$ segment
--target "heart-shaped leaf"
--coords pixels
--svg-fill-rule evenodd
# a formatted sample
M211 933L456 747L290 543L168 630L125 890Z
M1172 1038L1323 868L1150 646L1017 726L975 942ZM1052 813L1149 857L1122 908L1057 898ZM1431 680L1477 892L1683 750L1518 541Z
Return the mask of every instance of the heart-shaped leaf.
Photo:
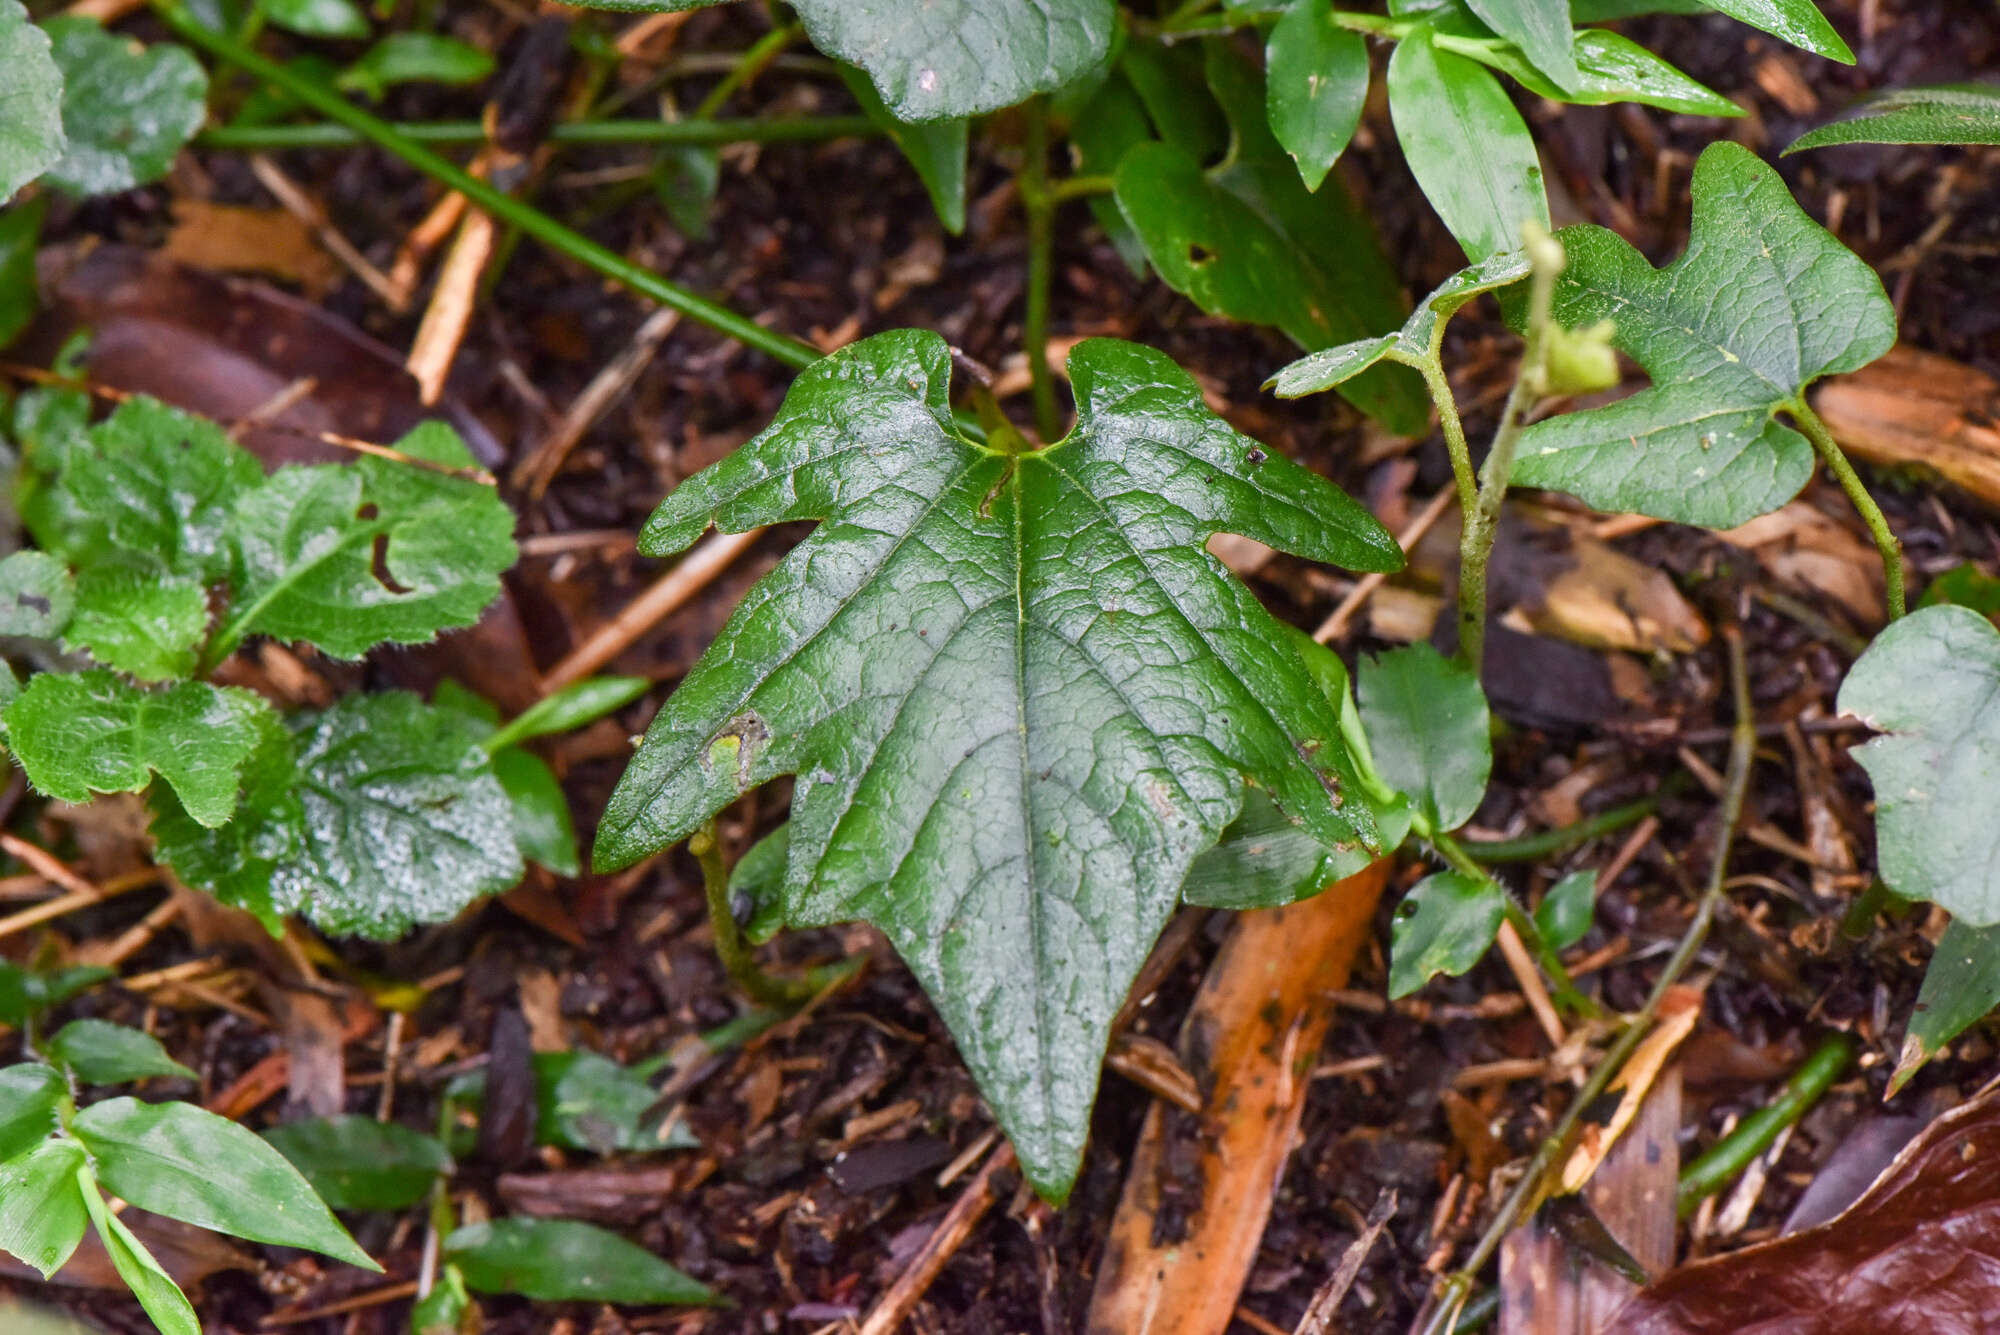
M1109 340L1086 340L1068 358L1079 423L1062 442L1016 454L965 439L950 415L948 349L937 335L903 330L856 343L802 373L770 429L673 492L643 531L643 549L665 555L688 547L711 523L726 531L806 518L822 524L748 594L722 634L659 713L604 816L595 859L609 870L682 838L747 789L782 774L796 774L785 898L794 925L865 918L884 929L935 1000L1039 1190L1060 1199L1075 1175L1111 1017L1175 903L1190 863L1237 814L1247 777L1325 844L1377 841L1334 708L1273 619L1202 545L1216 531L1233 531L1307 558L1382 570L1401 565L1401 549L1362 507L1315 475L1233 431L1206 409L1196 383L1158 352Z
M108 32L92 19L65 16L49 19L44 25L63 78L62 121L67 143L63 157L46 171L45 180L75 195L113 194L164 177L177 152L199 128L206 113L207 77L192 54L180 46L164 43L147 46L122 35Z
M1571 227L1559 233L1569 261L1557 284L1553 314L1572 330L1610 319L1615 344L1645 367L1654 384L1625 400L1534 424L1520 438L1515 482L1571 492L1595 507L1716 528L1730 528L1776 509L1801 490L1813 467L1813 447L1775 415L1803 408L1806 387L1823 375L1855 370L1883 354L1895 342L1895 314L1876 274L1802 211L1775 172L1738 144L1717 142L1702 153L1693 175L1693 233L1684 255L1657 271L1630 245L1603 227Z
M17 0L0 0L0 69L7 71L7 86L0 94L0 205L18 190L60 160L66 147L62 121L62 73L52 56L49 34L31 22L26 8Z

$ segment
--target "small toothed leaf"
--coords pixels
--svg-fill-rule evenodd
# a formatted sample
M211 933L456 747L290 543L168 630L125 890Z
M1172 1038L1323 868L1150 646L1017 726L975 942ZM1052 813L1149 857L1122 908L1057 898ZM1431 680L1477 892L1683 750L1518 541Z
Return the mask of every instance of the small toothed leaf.
M111 194L155 181L166 174L177 152L198 130L206 113L207 78L198 62L188 50L166 42L146 46L126 36L109 32L92 18L58 16L43 23L63 79L61 114L66 143L63 157L46 171L45 180L75 195Z

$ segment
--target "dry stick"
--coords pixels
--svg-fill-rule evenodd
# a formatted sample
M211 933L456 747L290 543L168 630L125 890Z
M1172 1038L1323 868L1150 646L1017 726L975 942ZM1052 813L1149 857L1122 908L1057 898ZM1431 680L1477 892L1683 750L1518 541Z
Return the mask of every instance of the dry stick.
M583 389L548 436L515 467L510 481L532 500L538 500L584 434L630 389L680 322L681 312L659 307L644 321L628 343Z
M993 1178L1016 1163L1012 1146L1002 1142L950 1209L905 1270L878 1301L859 1328L857 1335L889 1335L905 1320L947 1262L956 1253L994 1201Z
M1744 804L1756 738L1741 631L1732 625L1722 631L1727 645L1736 718L1719 828L1705 890L1692 919L1641 1008L1610 1047L1529 1163L1528 1169L1498 1209L1463 1268L1440 1282L1426 1319L1414 1328L1428 1335L1446 1335L1455 1328L1457 1316L1474 1283L1564 1150L1585 1110L1593 1105L1649 1030L1664 997L1690 965L1704 941L1722 900L1727 868Z
M46 851L12 834L0 833L0 849L24 863L36 873L73 894L102 897L102 891L86 879L77 874Z
M1316 1292L1296 1328L1294 1335L1326 1335L1335 1329L1335 1314L1339 1304L1358 1276L1360 1269L1395 1212L1397 1193L1390 1189L1381 1192L1367 1216L1363 1230L1347 1247L1333 1273Z
M422 263L455 232L468 207L466 196L456 191L448 191L432 207L426 215L405 237L390 268L388 278L402 297L395 310L406 310L420 279ZM489 158L488 150L482 148L467 166L468 173L483 177Z
M1532 1013L1555 1049L1560 1050L1566 1041L1567 1035L1527 947L1511 922L1503 921L1495 937L1506 963L1516 979Z
M491 216L482 210L468 209L443 266L406 361L406 368L418 382L421 402L427 406L437 404L472 315L480 280L494 247L496 228Z
M186 903L178 894L170 894L141 920L100 950L87 945L76 953L81 963L114 968L143 948L166 926L181 915Z
M407 307L407 294L398 301L398 292L392 281L364 256L331 222L321 207L282 171L267 154L252 154L248 159L253 173L268 192L286 209L308 226L322 245L393 309L401 310Z
M1313 640L1325 645L1342 637L1346 632L1348 622L1386 580L1387 574L1372 571L1361 578L1313 633ZM1398 545L1407 553L1438 521L1457 498L1453 488L1446 488L1439 491L1397 536Z
M543 679L543 694L548 695L589 677L692 598L717 577L763 533L761 527L741 534L713 534L692 550L678 564L555 666Z

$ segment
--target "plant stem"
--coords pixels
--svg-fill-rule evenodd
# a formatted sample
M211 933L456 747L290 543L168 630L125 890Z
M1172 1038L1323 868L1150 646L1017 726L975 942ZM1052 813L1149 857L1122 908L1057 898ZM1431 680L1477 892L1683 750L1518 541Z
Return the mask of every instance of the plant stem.
M1899 540L1890 528L1884 515L1823 422L1801 396L1786 405L1786 410L1808 438L1857 511L1873 537L1883 564L1889 619L1893 621L1906 614L1906 598Z
M1023 343L1029 371L1032 403L1037 433L1044 445L1055 442L1061 429L1047 349L1052 277L1053 224L1056 200L1049 187L1047 172L1048 140L1048 116L1046 96L1036 95L1026 106L1026 131L1018 187L1026 217L1028 246Z
M1686 1218L1708 1197L1718 1192L1770 1146L1782 1129L1796 1122L1845 1071L1855 1053L1852 1037L1838 1032L1828 1035L1789 1078L1773 1102L1744 1118L1735 1129L1685 1168L1680 1176L1676 1200L1678 1217Z
M810 983L778 979L760 969L731 908L728 883L729 874L720 846L715 821L711 818L687 840L689 850L701 867L717 955L734 983L756 1002L768 1006L790 1008L809 1000L815 990Z
M1465 846L1448 834L1434 834L1428 837L1442 859L1451 867L1465 875L1494 884L1505 898L1506 917L1535 955L1539 966L1551 985L1555 1001L1573 1013L1598 1019L1603 1013L1600 1007L1578 989L1557 955L1542 936L1533 918L1515 899L1512 893L1470 856Z
M698 121L711 118L736 91L767 68L784 49L804 34L800 23L793 22L774 28L747 48L736 64L699 103L691 119Z
M1522 360L1481 472L1477 504L1466 515L1462 529L1459 604L1460 657L1479 675L1482 669L1487 605L1487 567L1496 534L1501 506L1509 483L1524 412L1541 397L1545 382L1543 362L1555 280L1565 261L1559 244L1545 232L1531 227L1526 246L1532 264L1530 296Z
M1507 864L1534 861L1560 853L1594 838L1629 827L1656 811L1669 792L1682 786L1678 772L1655 793L1587 817L1567 826L1513 839L1489 841L1465 841L1464 846L1470 856L1483 865Z
M879 136L881 132L865 115L753 118L664 121L636 117L561 123L552 128L548 138L555 143L595 145L625 144L715 146L739 143L767 143ZM227 126L206 129L194 139L197 146L216 150L249 151L350 147L370 142L362 133L342 123L320 122L288 125ZM428 144L473 144L485 141L485 128L475 120L389 123L389 128L410 141Z
M1456 485L1462 518L1473 513L1477 499L1477 483L1462 422L1457 411L1453 394L1438 357L1443 321L1439 321L1439 335L1434 341L1430 356L1419 368L1438 414Z
M671 282L561 224L542 211L502 193L305 76L269 60L197 21L179 0L156 0L156 11L163 23L186 42L275 86L331 120L350 128L371 144L399 158L486 211L598 273L798 370L818 361L820 354L807 344L762 327L753 320Z
M1446 1335L1478 1276L1526 1206L1541 1190L1544 1179L1566 1147L1585 1110L1594 1104L1651 1027L1665 997L1692 962L1701 947L1722 900L1728 863L1742 815L1756 739L1755 723L1750 704L1748 676L1740 630L1725 628L1736 714L1717 837L1704 893L1688 926L1646 1000L1606 1052L1531 1160L1528 1169L1501 1205L1462 1269L1441 1280L1427 1319L1421 1328L1425 1335Z

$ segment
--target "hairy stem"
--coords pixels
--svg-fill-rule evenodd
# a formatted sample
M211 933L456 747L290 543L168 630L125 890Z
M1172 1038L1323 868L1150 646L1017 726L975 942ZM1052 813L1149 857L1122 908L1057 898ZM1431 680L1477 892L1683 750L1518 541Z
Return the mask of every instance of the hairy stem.
M717 955L731 979L746 994L762 1005L792 1008L810 999L816 989L809 983L778 979L760 969L735 917L729 896L729 872L722 853L714 819L710 819L688 839L688 848L701 867Z
M1825 1037L1803 1064L1790 1076L1776 1098L1769 1104L1744 1118L1735 1129L1685 1168L1680 1175L1676 1201L1678 1214L1682 1219L1692 1214L1702 1201L1722 1189L1772 1144L1782 1129L1797 1122L1846 1070L1854 1055L1853 1038L1838 1031Z
M1027 223L1028 245L1023 343L1029 371L1032 403L1037 433L1044 445L1055 442L1061 428L1047 352L1052 276L1053 226L1056 199L1050 189L1047 175L1048 117L1046 97L1037 95L1027 103L1025 139L1018 186Z
M1821 419L1801 397L1786 405L1786 410L1808 438L1868 528L1880 555L1883 566L1889 618L1893 621L1906 614L1906 600L1900 542L1889 526L1884 515Z
M1453 473L1459 500L1461 516L1471 516L1477 501L1477 483L1464 430L1448 380L1438 359L1437 341L1441 341L1442 325L1440 320L1440 339L1434 342L1431 356L1419 367L1433 403L1437 410Z
M817 116L665 121L635 117L560 123L551 128L549 139L554 143L600 145L630 144L696 146L826 140L851 137L874 137L882 133L865 115ZM271 151L293 149L353 147L370 142L362 133L344 123L316 123L217 127L205 130L194 139L198 147L228 151ZM478 121L388 122L388 128L409 141L427 144L475 144L485 141L486 131Z

